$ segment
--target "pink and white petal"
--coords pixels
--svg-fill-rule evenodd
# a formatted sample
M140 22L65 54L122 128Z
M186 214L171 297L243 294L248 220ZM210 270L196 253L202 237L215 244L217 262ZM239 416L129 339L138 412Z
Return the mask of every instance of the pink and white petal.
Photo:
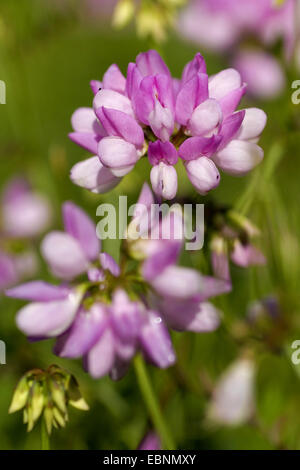
M82 133L89 133L98 134L103 136L106 134L101 127L98 122L93 108L86 107L82 107L77 109L73 114L71 118L71 123L73 128L75 132Z
M107 325L107 313L105 307L97 302L87 311L83 309L79 310L69 330L67 331L57 339L54 349L55 354L61 357L72 358L77 358L86 354L97 342L103 333Z
M208 332L217 329L220 323L220 313L211 303L199 301L200 300L175 301L171 299L164 299L161 304L161 309L168 326L178 331Z
M108 374L113 366L115 359L115 340L112 332L108 327L98 341L88 353L86 356L86 366L88 371L92 377L96 379Z
M201 157L195 160L188 161L185 166L187 173L189 179L198 192L203 195L207 194L211 190L215 188L219 185L220 179L220 175L218 170L216 166L213 161L209 158L205 157Z
M237 137L240 140L244 140L253 141L259 138L266 125L267 121L267 117L266 113L262 110L257 108L249 108L245 110L245 116L238 134Z
M214 131L219 125L222 119L222 111L220 106L217 100L212 99L208 99L202 103L194 110L190 119L187 126L192 135L199 136L204 136Z
M208 99L208 75L201 73L196 75L191 79L183 85L177 96L175 109L176 113L176 121L182 125L186 125L188 121L191 117L194 110L197 106L203 102Z
M116 64L112 64L107 70L104 74L102 84L103 82L103 88L106 89L110 89L118 92L124 94L125 92L126 80L119 68Z
M103 87L101 82L98 80L91 80L90 82L90 86L92 91L95 96L99 90Z
M159 314L151 311L147 322L144 326L141 333L140 338L142 349L146 355L147 358L157 366L164 369L173 365L176 360L176 356L172 346L171 338Z
M234 90L241 87L242 83L241 77L238 71L232 68L229 68L224 70L209 78L209 82L208 86L209 90L209 97L218 100L220 100Z
M176 169L172 166L161 162L157 165L153 166L150 173L150 178L152 186L154 192L157 196L167 200L171 200L176 196L178 184L177 181L177 174Z
M232 140L225 148L218 152L212 157L217 166L225 172L235 176L241 176L246 174L259 164L263 159L264 153L261 147L253 143L239 140Z
M189 324L187 330L197 332L210 332L215 330L219 327L220 323L220 312L214 305L209 302L203 302L199 303L199 310L196 314L193 319Z
M202 277L197 271L193 269L170 265L164 271L151 281L151 284L159 295L172 298L185 299L191 298L191 297L200 293L203 286Z
M114 277L118 277L120 274L120 268L112 256L107 253L104 253L104 252L99 255L100 264L102 268L102 269L110 271L110 272Z
M89 262L78 241L68 234L63 232L53 231L46 236L42 242L41 247L41 251L44 258L45 259L54 275L60 278L68 280L72 279L78 275L81 274L87 270Z
M73 203L68 201L63 204L62 212L63 210L63 218L65 231L80 243L81 248L88 260L93 261L98 257L101 248L101 244L96 233L96 226L88 215L83 210Z
M230 92L225 96L221 99L219 101L220 106L224 117L225 117L233 113L236 109L240 102L242 98L245 94L247 90L247 86L248 85L244 84L242 86Z
M132 107L131 102L127 97L115 91L107 89L101 89L95 96L93 102L93 107L96 112L100 108L104 107L121 111L133 117L134 115Z
M70 177L74 184L87 189L95 193L103 193L107 192L115 187L120 183L121 179L112 174L112 172L101 163L98 156L95 156L80 162L74 165L71 170Z
M97 115L108 135L120 137L136 146L138 148L142 148L144 141L144 134L142 129L134 118L123 112L114 109L106 108L102 107L97 110Z
M29 337L35 338L46 337L54 337L59 335L68 329L73 320L80 303L81 297L79 294L72 293L66 298L68 299L46 302L34 302L27 305L18 312L17 319L17 324L21 331Z
M161 57L156 50L150 50L146 52L138 54L136 58L136 63L138 68L140 72L143 76L162 74L170 76L170 72L167 66Z
M144 261L142 270L143 276L148 282L154 279L169 266L175 264L179 256L181 249L181 242L172 241L168 241L161 241L160 244L157 244L158 248L157 251L152 254Z
M210 156L215 153L219 146L222 139L222 137L218 135L207 138L208 137L191 137L184 141L179 148L178 153L180 157L184 160L188 161L197 159L203 156Z
M98 148L98 154L101 162L104 166L109 168L116 175L125 172L125 174L129 172L138 160L139 156L137 151L134 145L118 137L106 137L100 141Z
M198 51L192 61L188 62L185 66L182 75L182 83L185 83L198 73L206 73L206 64L204 58Z
M69 137L73 142L82 147L93 154L97 154L98 144L101 139L101 137L97 134L89 132L75 132L67 134Z
M219 149L226 147L229 142L237 137L244 119L245 117L245 110L241 110L243 111L238 111L226 117L223 122L220 131L220 135L222 136L222 140L220 144Z
M47 283L43 281L32 281L20 285L10 289L6 290L6 296L14 298L33 301L40 302L48 302L56 300L62 300L66 298L70 293L70 289L65 286L58 286Z

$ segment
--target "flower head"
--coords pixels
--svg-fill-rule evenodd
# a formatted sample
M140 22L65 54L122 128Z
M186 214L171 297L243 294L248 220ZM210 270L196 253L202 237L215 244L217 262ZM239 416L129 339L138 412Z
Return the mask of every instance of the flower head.
M50 232L42 242L42 253L53 274L64 281L61 285L54 285L39 281L30 282L8 290L7 296L32 301L18 312L17 325L28 337L36 340L56 337L54 352L59 356L71 358L82 357L86 368L93 377L100 377L108 373L115 379L121 378L127 370L132 357L140 350L149 361L160 368L170 367L176 360L168 328L201 332L214 330L219 325L219 312L206 299L228 290L228 283L204 276L192 269L176 266L182 243L179 231L182 221L180 214L169 213L157 222L146 218L153 196L149 187L144 185L137 207L145 208L136 213L128 228L130 235L138 225L143 234L152 230L157 234L154 239L139 236L129 240L124 248L121 266L108 254L100 251L100 243L97 238L95 225L83 211L70 202L64 203L63 210L65 232ZM172 221L168 239L163 239L162 234Z
M179 157L183 162L191 183L200 194L204 194L219 185L220 179L219 169L236 176L244 175L260 163L263 157L263 150L256 144L266 124L266 115L262 110L255 108L237 111L236 109L247 89L236 69L226 69L213 76L208 76L204 59L199 53L185 66L180 80L173 78L166 64L154 49L137 56L136 63L129 63L126 80L116 65L112 65L104 75L102 84L93 82L93 88L96 93L93 102L93 109L81 108L73 113L72 122L75 132L70 135L71 139L91 152L98 155L76 165L71 172L71 178L74 182L95 192L104 192L117 184L124 175L131 171L139 159L147 154L152 168L150 177L153 189L157 196L164 199L173 199L177 191L177 175L175 167Z

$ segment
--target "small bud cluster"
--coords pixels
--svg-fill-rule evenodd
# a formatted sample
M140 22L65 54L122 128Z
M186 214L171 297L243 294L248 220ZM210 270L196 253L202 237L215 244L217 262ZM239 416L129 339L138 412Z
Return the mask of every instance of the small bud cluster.
M81 410L88 410L89 408L80 392L78 383L75 377L67 371L56 365L51 365L47 370L35 369L28 371L20 380L15 390L9 410L9 414L23 409L23 421L27 426L27 431L30 432L33 428L38 419L42 416L44 420L48 434L50 435L53 427L56 428L64 427L68 419L68 405Z

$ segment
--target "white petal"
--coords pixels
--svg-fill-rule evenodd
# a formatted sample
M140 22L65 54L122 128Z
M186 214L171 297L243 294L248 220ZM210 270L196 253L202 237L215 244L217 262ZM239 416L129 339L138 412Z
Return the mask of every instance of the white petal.
M264 154L262 148L255 144L246 141L238 140L233 140L222 150L212 157L217 166L223 170L223 171L236 176L241 176L247 173L260 163L262 161Z
M242 83L241 77L238 71L232 68L224 70L213 76L209 80L209 97L214 99L219 100L226 96L230 92L240 87Z
M241 140L248 140L257 139L265 128L267 120L267 115L263 110L256 108L249 108L245 110L245 116L243 121L239 132L237 138Z
M60 278L69 280L84 272L88 266L88 261L78 241L68 234L63 232L54 231L49 233L44 239L41 246L41 251L43 256L49 265L54 275Z

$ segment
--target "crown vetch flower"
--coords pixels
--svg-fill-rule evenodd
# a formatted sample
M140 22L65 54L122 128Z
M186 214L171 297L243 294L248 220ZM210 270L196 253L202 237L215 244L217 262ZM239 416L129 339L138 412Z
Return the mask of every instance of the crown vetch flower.
M148 153L149 162L153 166L150 177L153 189L157 196L164 199L173 199L177 191L177 176L175 167L179 156L184 163L190 181L200 194L205 194L219 184L220 178L218 167L224 171L237 176L246 174L262 160L264 151L256 144L266 124L266 115L262 110L255 108L239 111L235 111L247 88L236 69L226 69L213 76L208 76L204 59L199 53L185 66L180 80L174 79L164 61L154 49L137 56L136 63L129 63L126 80L115 64L105 73L102 84L92 85L96 92L93 102L93 109L81 108L73 114L72 123L76 132L70 135L71 139L91 152L98 155L76 165L71 172L71 178L74 182L95 192L103 192L115 186L135 165L140 158Z
M125 247L122 269L111 256L100 251L101 245L96 235L96 227L86 214L71 202L64 203L63 210L65 232L50 232L42 242L42 253L54 275L64 281L61 285L54 285L40 281L33 281L8 290L7 296L26 300L31 302L20 310L17 317L17 325L28 337L37 340L53 337L57 338L54 350L59 356L71 358L83 357L85 367L93 377L100 377L108 373L115 379L120 378L126 371L132 358L139 349L151 363L161 368L169 367L176 359L167 327L176 329L202 332L214 330L219 325L219 314L213 305L207 302L208 298L229 290L228 283L201 275L195 270L176 266L182 243L182 216L178 213L169 212L157 223L145 217L153 201L153 196L149 187L145 185L140 196L137 210L127 232L131 235L137 225L145 232L155 230L158 236L154 239L135 238L127 241L131 256L127 256ZM163 239L164 227L173 222L168 239ZM136 260L133 267L132 259Z

